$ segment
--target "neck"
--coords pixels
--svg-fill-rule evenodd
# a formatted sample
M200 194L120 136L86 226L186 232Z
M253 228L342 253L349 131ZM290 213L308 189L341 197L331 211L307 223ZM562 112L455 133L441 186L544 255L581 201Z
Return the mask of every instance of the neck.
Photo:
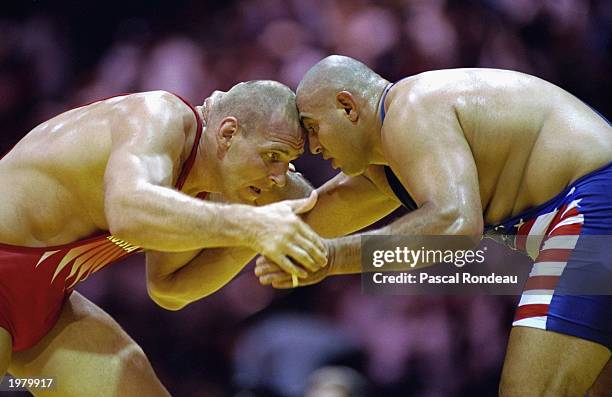
M201 192L220 192L221 188L220 178L219 163L216 154L217 151L216 142L207 132L205 125L198 144L198 148L195 160L182 190L187 194L192 195Z
M369 121L365 130L369 133L368 142L369 140L370 154L369 163L375 165L387 165L387 161L383 150L382 139L382 128L383 124L380 118L380 114L382 105L382 97L386 88L390 82L386 80L382 79L379 83L375 85L371 96L373 99L369 104L371 110L367 113L371 116Z

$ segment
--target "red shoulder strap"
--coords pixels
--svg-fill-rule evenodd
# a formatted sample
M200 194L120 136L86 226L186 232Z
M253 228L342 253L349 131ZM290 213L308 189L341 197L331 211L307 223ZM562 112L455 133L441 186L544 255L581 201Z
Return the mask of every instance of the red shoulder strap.
M196 134L194 140L193 146L189 156L183 165L181 172L177 181L175 185L176 189L181 190L184 184L195 161L200 140L203 128L203 124L202 120L200 116L194 107L187 101L178 95L174 94L176 96L188 106L193 112L196 118L197 123L196 130Z

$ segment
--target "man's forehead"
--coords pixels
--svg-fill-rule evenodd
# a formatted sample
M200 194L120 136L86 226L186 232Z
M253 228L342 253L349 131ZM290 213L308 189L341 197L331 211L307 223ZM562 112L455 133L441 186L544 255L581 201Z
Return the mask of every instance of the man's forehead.
M305 140L305 134L301 128L294 128L290 129L283 130L275 129L270 129L266 131L265 135L266 141L273 142L288 145L292 149L296 151L302 151L304 146Z
M313 100L304 100L297 103L299 118L302 123L305 119L315 120L319 119L321 114L325 109L326 104L322 103L322 100L317 101Z
M296 103L300 111L308 109L311 109L319 103L324 99L327 92L323 87L319 85L306 84L299 88L296 94Z

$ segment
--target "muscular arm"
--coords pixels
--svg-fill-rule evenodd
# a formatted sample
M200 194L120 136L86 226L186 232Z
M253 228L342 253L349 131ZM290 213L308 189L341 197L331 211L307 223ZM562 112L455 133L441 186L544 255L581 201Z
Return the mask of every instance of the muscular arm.
M476 166L470 149L451 105L444 106L444 100L430 95L420 98L396 98L400 104L389 108L382 132L383 148L387 161L417 204L418 209L402 217L389 225L375 231L328 240L330 256L328 267L311 274L308 278L299 282L304 285L319 281L329 275L361 273L361 237L365 235L458 235L470 237L459 243L470 249L478 239L483 227L482 212ZM262 284L269 284L281 288L291 287L291 279L269 260L262 258L257 265L256 272ZM422 248L423 241L415 242L414 250ZM321 217L320 222L324 231L325 217ZM425 246L428 249L442 248ZM405 103L410 106L400 106Z
M399 206L397 202L385 196L379 189L368 177L368 171L364 175L349 177L342 172L317 189L318 195L318 201L314 208L302 217L320 236L328 238L345 235L361 229L383 218Z
M178 310L190 303L205 297L215 292L229 282L253 259L256 254L252 249L242 247L214 248L184 252L173 253L154 251L146 251L147 285L150 297L159 305L169 310ZM263 193L257 204L269 203L281 200L307 197L314 188L299 174L290 172L287 175L287 184L282 188L278 187L271 191ZM217 202L223 201L222 197L211 195L210 199Z
M186 130L195 128L195 121L192 111L177 98L167 93L147 94L127 98L113 107L112 111L115 116L111 125L112 147L105 173L105 212L110 232L117 237L146 249L165 251L184 251L207 247L238 246L242 240L239 234L241 218L237 213L248 212L247 206L211 203L199 200L173 189L173 184L180 171L181 160L186 142Z
M366 234L375 235L455 235L470 236L472 243L482 231L483 223L476 166L470 149L451 105L444 106L444 99L430 94L419 98L397 98L396 101L406 101L410 106L393 106L388 113L382 133L383 147L389 164L415 201L419 208L387 226ZM332 240L333 255L331 273L336 274L360 273L361 269L360 234Z

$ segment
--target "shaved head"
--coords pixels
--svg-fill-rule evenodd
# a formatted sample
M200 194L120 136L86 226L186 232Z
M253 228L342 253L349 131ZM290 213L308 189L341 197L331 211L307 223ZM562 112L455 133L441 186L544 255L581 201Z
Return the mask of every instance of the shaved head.
M331 159L332 167L341 168L346 175L353 176L363 173L371 160L371 147L380 134L380 128L378 115L378 103L388 82L364 64L354 59L344 56L334 55L325 58L312 67L306 74L298 86L296 99L302 123L308 133L310 150L314 154L321 153L324 159Z
M297 89L298 98L308 100L308 101L322 99L321 95L325 96L343 91L348 91L361 98L370 99L372 93L381 85L382 77L376 73L363 63L349 57L337 55L333 55L327 57L320 61L309 70L303 78Z
M244 132L263 129L267 133L274 131L275 127L283 129L283 137L293 145L302 145L304 141L304 136L299 128L282 128L288 126L296 126L300 124L296 106L295 94L286 86L278 82L266 80L260 80L241 83L234 86L214 104L215 123L228 116L233 116L238 120Z
M299 120L295 94L286 86L278 82L260 80L239 83L226 92L217 91L207 98L203 106L208 122L205 132L208 142L215 144L203 145L203 150L208 152L208 158L216 159L208 166L216 176L215 180L216 188L231 202L253 203L258 199L261 192L270 190L275 186L284 187L289 163L304 152L305 135Z

